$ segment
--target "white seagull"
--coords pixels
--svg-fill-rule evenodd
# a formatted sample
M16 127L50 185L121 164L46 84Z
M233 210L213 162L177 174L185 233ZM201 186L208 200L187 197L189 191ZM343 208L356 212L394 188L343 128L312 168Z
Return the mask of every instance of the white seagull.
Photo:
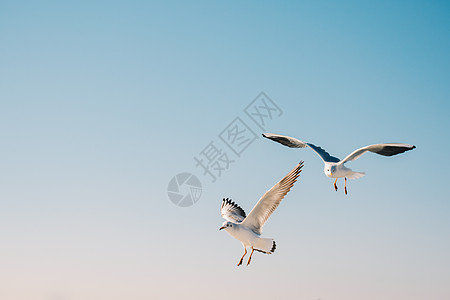
M347 162L355 160L368 151L385 156L393 156L416 148L414 145L397 143L374 144L360 148L354 151L342 160L332 156L320 147L310 143L307 143L291 137L276 134L264 133L263 137L267 138L292 148L302 148L309 147L320 156L324 163L324 171L325 175L331 178L335 178L334 187L337 192L338 188L336 183L338 178L345 177L345 183L344 188L345 194L347 194L347 190L346 186L347 178L352 179L356 179L364 176L365 172L355 172L343 165Z
M247 263L249 266L254 250L268 254L274 253L276 246L274 239L268 238L261 238L262 228L264 224L293 186L300 174L303 164L302 160L295 168L261 197L247 217L242 208L228 198L223 199L221 207L221 216L226 220L218 230L224 229L232 236L241 242L245 251L237 266L241 265L244 257L247 253L247 247L251 248L251 253Z

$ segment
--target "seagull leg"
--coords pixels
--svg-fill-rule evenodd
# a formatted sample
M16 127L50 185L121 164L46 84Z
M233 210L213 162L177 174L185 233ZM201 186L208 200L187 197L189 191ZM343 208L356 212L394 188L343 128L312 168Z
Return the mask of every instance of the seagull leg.
M247 263L247 266L250 264L253 252L254 252L254 248L252 247L251 246L252 250L250 256Z
M337 177L334 183L334 187L336 192L338 190L337 183L336 185L337 181L338 178Z
M344 189L346 196L347 194L347 190L346 185L347 179L345 176L345 184Z
M245 249L244 247L245 251L238 264L236 265L239 266L242 264L243 259L247 253L246 247Z

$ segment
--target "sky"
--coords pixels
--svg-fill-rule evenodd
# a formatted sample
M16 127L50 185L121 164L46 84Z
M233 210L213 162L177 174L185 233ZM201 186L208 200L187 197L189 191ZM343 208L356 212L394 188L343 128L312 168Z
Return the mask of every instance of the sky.
M447 187L450 178L443 155L449 147L450 95L450 4L445 1L216 1L73 1L3 1L0 5L0 298L9 300L222 299L235 298L329 300L378 299L413 300L450 298L450 204ZM254 254L251 266L235 266L243 252L241 243L219 229L223 221L219 212L222 197L232 198L248 213L262 194L287 174L301 160L306 161L299 180L267 222L262 236L276 239L277 249L273 255ZM286 134L320 146L341 159L360 146L385 142L413 143L417 149L391 158L368 153L347 165L354 170L367 172L364 178L348 181L348 195L344 195L342 179L337 193L333 188L333 180L324 176L322 161L309 149L289 149L261 137L262 132ZM201 197L191 206L179 207L168 196L169 182L179 173L190 173L201 182ZM215 145L231 162L214 180L195 162L209 145ZM251 139L236 154L225 140L236 121L246 125ZM278 108L261 127L247 113L261 97ZM187 193L186 184L179 193Z

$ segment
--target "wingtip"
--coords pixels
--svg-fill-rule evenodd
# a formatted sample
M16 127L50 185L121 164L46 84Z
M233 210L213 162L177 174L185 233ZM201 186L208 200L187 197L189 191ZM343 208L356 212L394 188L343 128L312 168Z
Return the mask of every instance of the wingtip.
M264 133L262 133L262 136L266 138L268 138L266 134Z
M294 182L296 182L298 177L299 177L302 170L304 161L300 161L299 163L293 171L294 171L294 175L295 177Z

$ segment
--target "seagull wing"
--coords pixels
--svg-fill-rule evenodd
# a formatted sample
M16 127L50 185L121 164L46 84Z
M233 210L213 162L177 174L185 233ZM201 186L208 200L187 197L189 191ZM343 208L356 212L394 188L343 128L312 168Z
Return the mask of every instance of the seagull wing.
M283 199L293 186L300 174L301 170L303 166L303 161L301 161L296 167L279 182L263 195L249 214L244 220L242 224L258 234L262 234L262 228L264 224Z
M262 136L266 138L270 139L291 148L303 148L307 147L307 144L297 139L292 137L275 134L267 133L263 133Z
M307 143L308 146L315 152L319 155L324 162L339 162L340 160L340 159L330 155L330 154L320 147L310 143Z
M385 156L391 156L399 154L416 148L414 145L397 143L387 143L385 144L375 144L363 147L356 150L349 154L346 158L342 160L342 163L355 160L368 151L376 153Z
M239 206L230 199L228 198L223 198L223 199L221 207L221 216L228 221L236 223L239 223L243 221L246 217L245 211Z
M264 132L263 137L270 139L286 146L293 148L301 148L310 147L313 151L319 155L324 162L338 162L341 160L337 158L330 155L330 154L320 147L310 143L306 143L292 137L275 134L269 133L265 133Z

